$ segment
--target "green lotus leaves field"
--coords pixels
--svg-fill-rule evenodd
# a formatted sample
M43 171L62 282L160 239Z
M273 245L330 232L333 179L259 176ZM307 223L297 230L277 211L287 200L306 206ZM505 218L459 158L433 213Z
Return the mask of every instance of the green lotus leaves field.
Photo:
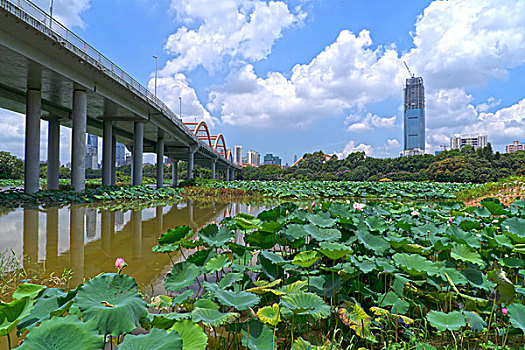
M185 252L186 260L174 263L164 282L167 293L147 300L139 293L134 278L120 274L101 274L70 293L32 285L22 285L15 295L18 299L0 309L0 320L4 320L4 334L18 325L19 331L29 330L21 347L36 348L43 342L63 337L64 344L69 344L72 334L89 349L101 349L104 342L118 343L117 349L139 348L208 349L462 349L519 349L523 347L525 327L525 250L523 238L525 217L525 200L520 200L508 207L493 199L482 201L482 207L467 207L457 202L437 202L409 205L397 201L364 204L347 201L326 201L300 206L287 202L254 216L242 214L202 228L195 236L188 226L177 227L160 236L154 250L162 254L167 246ZM148 335L133 335L139 328Z

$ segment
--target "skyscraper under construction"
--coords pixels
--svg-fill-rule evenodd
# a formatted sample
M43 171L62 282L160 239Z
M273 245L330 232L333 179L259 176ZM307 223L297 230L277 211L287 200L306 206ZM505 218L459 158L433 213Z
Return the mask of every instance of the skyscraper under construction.
M406 79L406 84L404 90L404 155L410 155L423 154L425 150L425 102L423 80L420 76L415 78L413 74L411 78Z

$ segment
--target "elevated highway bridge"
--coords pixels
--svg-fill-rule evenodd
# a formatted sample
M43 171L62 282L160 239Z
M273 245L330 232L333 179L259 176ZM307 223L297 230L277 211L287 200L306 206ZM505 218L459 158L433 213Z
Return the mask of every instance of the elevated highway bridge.
M71 159L71 183L74 191L82 191L85 187L86 133L102 136L103 144L102 155L102 181L104 185L115 184L116 141L125 144L132 153L132 185L142 184L143 152L153 152L157 154L157 186L163 186L163 157L168 156L175 165L179 160L188 161L188 177L193 177L194 164L212 168L213 179L220 171L228 181L239 168L233 162L222 134L212 136L204 122L184 124L162 101L110 60L31 2L26 0L0 0L0 107L25 114L26 121L25 142L25 169L24 188L26 193L33 193L39 190L40 137L40 119L48 120L48 189L58 189L58 179L60 139L60 125L72 128ZM175 166L173 175L174 185L178 179Z

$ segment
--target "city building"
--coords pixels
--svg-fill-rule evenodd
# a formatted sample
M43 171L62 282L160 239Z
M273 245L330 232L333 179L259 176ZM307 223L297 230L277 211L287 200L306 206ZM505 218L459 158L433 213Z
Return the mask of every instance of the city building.
M234 145L233 160L236 165L237 164L242 164L242 146L238 145L236 145L235 147Z
M424 154L425 150L425 101L423 80L422 77L414 77L413 74L411 78L406 79L406 84L404 90L404 150L403 155L407 156L419 154Z
M247 152L247 164L250 165L257 167L260 165L260 155L259 153L252 150L251 150Z
M85 168L88 169L97 169L99 168L98 159L98 137L94 135L88 134L87 137L86 151L85 160Z
M278 156L271 154L267 154L264 156L263 163L265 165L276 164L280 166L281 164L281 160Z
M116 166L119 167L126 164L126 149L125 145L120 143L116 143Z
M525 144L518 141L512 141L514 142L510 145L507 145L506 148L506 153L513 153L519 151L525 151Z
M475 135L461 134L457 134L450 138L450 149L457 149L461 150L465 146L469 145L474 147L474 149L483 148L487 146L487 135L479 134Z

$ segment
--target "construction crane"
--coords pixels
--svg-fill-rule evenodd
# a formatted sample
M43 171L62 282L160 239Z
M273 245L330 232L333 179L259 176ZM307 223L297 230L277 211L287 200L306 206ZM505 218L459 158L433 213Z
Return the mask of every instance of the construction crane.
M406 62L404 60L403 62L411 77L412 78L416 77L415 76L411 71L408 66Z

